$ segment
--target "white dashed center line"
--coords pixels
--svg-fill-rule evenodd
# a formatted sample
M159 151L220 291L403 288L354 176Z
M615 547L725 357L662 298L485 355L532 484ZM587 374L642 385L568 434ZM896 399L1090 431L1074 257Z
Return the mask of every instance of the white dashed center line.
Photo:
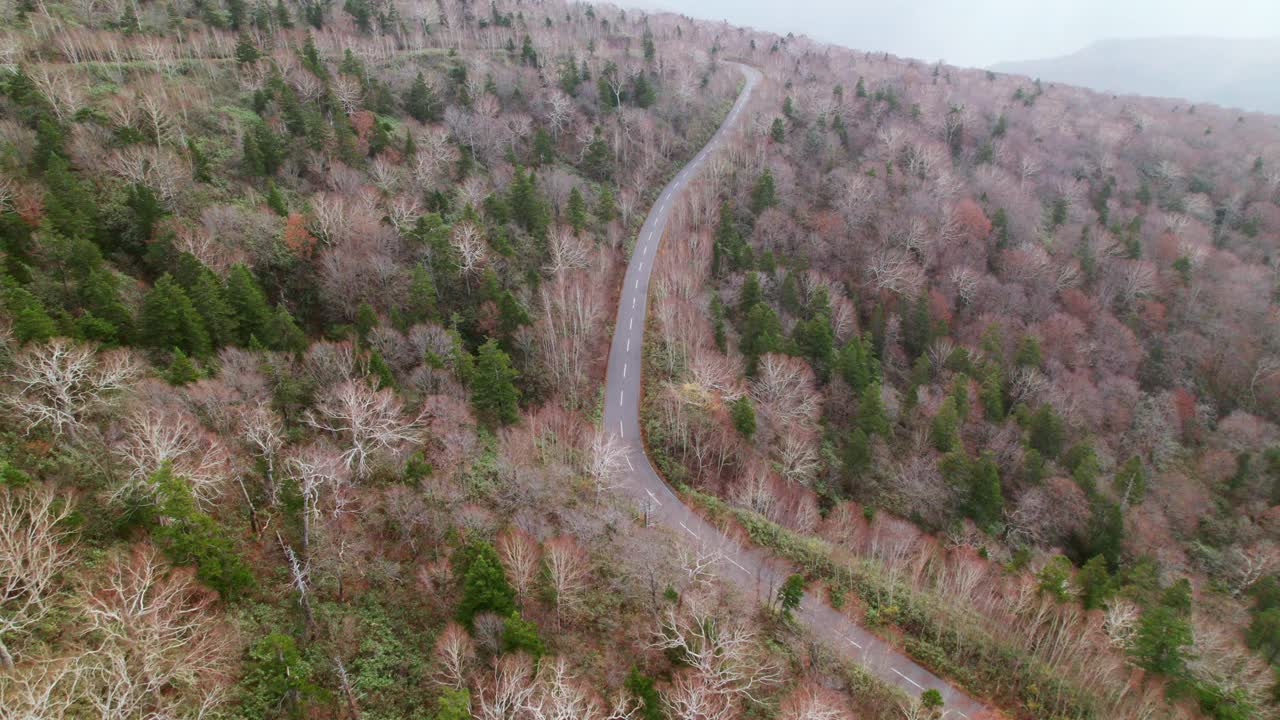
M653 493L652 491L646 488L646 491L653 501L661 508L662 504Z
M638 271L641 272L643 271L644 263L645 262L641 261L638 266Z
M679 523L681 527L687 531L691 535L696 538L698 537L697 534L681 521Z
M627 374L628 365L625 362L624 365L622 372L622 377L625 378Z
M914 680L907 676L902 673L895 668L890 668L894 672L907 681L913 685L918 688L923 689L923 686Z
M625 394L625 390L620 390L619 406L621 407L623 404Z

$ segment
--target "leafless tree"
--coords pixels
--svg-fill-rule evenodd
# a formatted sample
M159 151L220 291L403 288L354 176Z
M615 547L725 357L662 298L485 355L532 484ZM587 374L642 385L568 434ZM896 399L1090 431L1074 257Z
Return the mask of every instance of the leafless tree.
M9 645L13 636L39 623L53 607L52 602L59 573L73 562L71 532L62 522L71 515L73 508L69 501L43 489L12 489L0 487L0 667L11 670L15 661Z
M153 548L142 544L129 553L110 558L104 576L84 596L82 609L94 643L86 660L92 685L85 696L99 718L118 718L187 716L196 710L217 703L228 683L228 664L234 652L230 636L220 627L213 610L214 596L195 582L189 570L166 568Z
M465 222L455 225L450 237L451 243L459 257L459 270L467 280L469 289L470 278L477 272L485 262L486 254L485 243L478 226Z
M755 633L741 620L723 618L710 611L706 599L694 598L683 608L668 607L651 647L677 654L688 668L678 674L672 688L664 695L664 701L674 717L691 719L702 718L724 720L734 717L743 700L758 701L764 689L780 681L782 677L781 670L761 647Z
M517 528L510 528L501 535L498 540L497 549L507 575L519 598L527 599L532 589L538 573L541 553L536 541L525 532Z
M0 401L25 420L27 432L44 425L57 435L77 430L89 415L110 405L118 395L128 387L139 372L139 366L126 351L117 351L98 354L91 346L78 344L62 338L56 338L44 343L27 345L13 357L12 364L5 374L12 388Z
M111 495L117 501L138 489L149 495L155 491L152 481L154 474L167 465L176 476L185 480L197 502L208 504L221 492L228 472L229 455L218 437L202 429L189 413L175 408L144 407L134 413L127 425L125 442L117 449L117 454L129 469L128 477Z
M595 487L597 502L603 494L617 487L626 473L632 469L628 455L629 451L627 447L616 434L601 430L593 434L588 454L588 465L587 470Z
M397 449L403 444L419 438L423 415L411 418L405 416L402 403L391 389L376 389L364 380L347 380L323 394L315 409L307 413L307 422L318 429L333 433L343 439L347 446L342 455L343 463L360 479L367 475L372 455L380 451Z
M470 667L475 660L475 648L470 636L464 627L457 623L451 621L446 626L437 639L434 646L434 655L437 667L432 679L442 685L457 688L463 687Z
M588 265L589 257L588 246L570 228L558 227L550 236L550 260L545 269L553 275L568 271L584 268Z
M323 496L327 494L334 499L340 498L348 480L350 467L345 456L325 444L313 443L291 454L286 462L287 471L297 485L303 500L302 550L304 557L310 557L310 542L313 528L322 511ZM335 508L340 507L341 501L335 502Z
M562 625L564 612L576 609L589 580L589 570L587 554L572 536L564 535L550 540L545 544L544 557L551 588L554 592L557 622L558 626Z

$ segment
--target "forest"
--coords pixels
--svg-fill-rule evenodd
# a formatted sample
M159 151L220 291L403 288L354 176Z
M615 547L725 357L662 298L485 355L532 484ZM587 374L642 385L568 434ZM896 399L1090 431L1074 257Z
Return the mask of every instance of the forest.
M876 679L792 615L803 597L820 599L1008 719L1280 718L1280 118L1165 100L1112 96L1017 76L926 63L678 16L560 0L0 0L0 720L107 718L514 720L934 719L951 716L933 693L907 694ZM637 231L662 187L708 141L743 86L736 62L762 71L739 129L682 191L654 262L644 354L643 419L648 456L684 501L735 539L773 555L793 573L761 603L720 581L715 558L655 524L618 492L628 472L614 437L598 426L617 294Z

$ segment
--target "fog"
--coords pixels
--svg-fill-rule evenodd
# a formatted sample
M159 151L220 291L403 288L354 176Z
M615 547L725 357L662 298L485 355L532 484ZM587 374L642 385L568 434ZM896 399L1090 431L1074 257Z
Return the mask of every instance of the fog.
M1002 61L1050 57L1067 54L1099 39L1183 35L1253 37L1280 35L1280 2L1269 0L1082 0L1054 3L1034 0L759 0L620 0L623 5L675 11L706 19L721 19L763 30L803 33L822 40L859 49L888 51L901 56L944 61L957 65L983 67Z

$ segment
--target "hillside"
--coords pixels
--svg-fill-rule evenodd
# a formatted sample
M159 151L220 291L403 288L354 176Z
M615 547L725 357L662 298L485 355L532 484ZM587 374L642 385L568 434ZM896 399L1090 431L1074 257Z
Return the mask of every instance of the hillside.
M1211 102L1225 107L1280 114L1280 91L1272 78L1280 61L1280 38L1258 38L1168 37L1111 39L1098 42L1069 55L1053 58L1005 62L991 66L993 71L1039 78L1044 81L1076 85L1114 93L1181 99L1193 102Z
M857 652L846 627L910 673L1014 719L1277 718L1280 607L1280 129L1269 119L914 61L678 17L573 2L181 1L166 3L22 3L0 7L0 607L0 718L180 718L834 720L956 717L943 696ZM637 488L637 452L658 471L641 480L702 517L672 527L625 490ZM610 348L622 346L630 398L605 396ZM628 446L612 430L625 405Z

